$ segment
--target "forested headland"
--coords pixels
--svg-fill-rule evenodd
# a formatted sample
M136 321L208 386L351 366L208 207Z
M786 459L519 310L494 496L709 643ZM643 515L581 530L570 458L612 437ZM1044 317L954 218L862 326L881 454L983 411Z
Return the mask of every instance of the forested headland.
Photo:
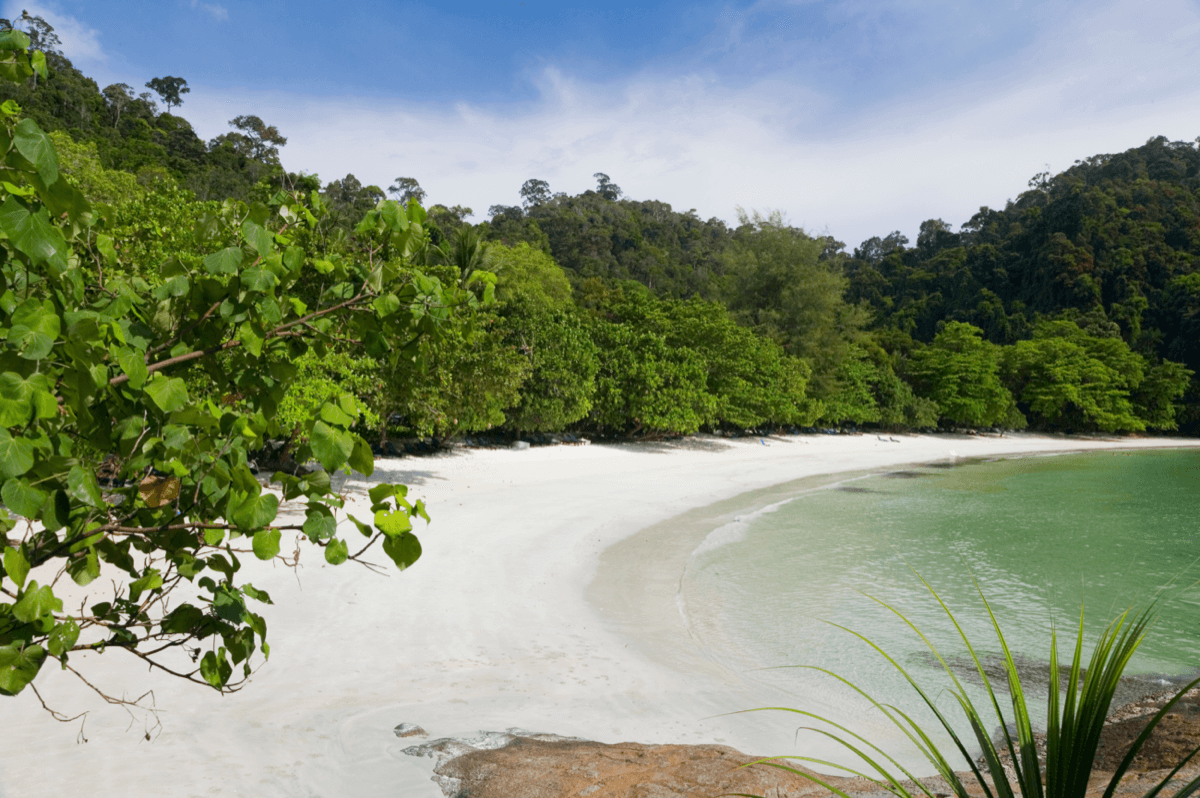
M493 205L482 222L451 198L420 211L421 240L403 251L374 252L375 223L362 220L393 197L414 221L426 195L415 177L399 177L387 188L362 184L353 174L330 180L282 165L287 136L249 110L231 121L229 132L204 142L184 117L186 79L149 78L145 93L124 84L102 87L79 72L56 47L52 29L32 27L33 47L46 55L47 75L0 83L0 96L50 134L61 172L101 216L114 257L99 268L141 291L171 294L172 280L221 250L210 231L215 217L239 208L279 235L281 195L302 197L309 224L286 233L311 265L277 300L315 307L345 263L373 252L403 279L431 281L475 295L469 320L442 335L400 341L341 335L294 358L298 376L276 408L282 429L303 437L297 422L346 389L360 400L356 430L377 445L400 439L571 432L602 436L659 436L697 431L852 426L904 429L1004 427L1064 431L1200 431L1200 151L1195 143L1156 138L1121 154L1088 156L1060 174L1039 174L1002 209L984 208L958 227L939 219L924 222L915 241L885 232L855 246L792 227L777 213L739 212L736 227L656 201L627 198L611 177L597 173L597 188L570 197L534 177L513 190L513 205ZM189 392L233 402L243 390L216 368L183 373ZM229 336L255 335L231 326Z

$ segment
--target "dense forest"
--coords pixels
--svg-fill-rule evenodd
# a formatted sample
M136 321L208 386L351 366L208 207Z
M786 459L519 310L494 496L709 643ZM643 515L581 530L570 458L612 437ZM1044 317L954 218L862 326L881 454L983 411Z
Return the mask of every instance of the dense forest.
M281 165L286 136L252 113L232 119L229 132L204 142L180 113L188 88L182 77L151 78L142 93L124 83L100 88L59 52L52 28L34 16L22 24L45 59L48 74L3 84L0 94L51 136L62 172L100 214L117 257L107 273L156 291L213 253L205 231L221 208L243 208L264 218L286 192L304 197L308 226L287 236L310 257L313 268L278 301L315 304L345 261L367 253L374 230L364 219L395 202L420 224L421 240L410 252L382 253L399 274L472 292L478 301L467 321L448 335L407 341L340 339L296 359L299 377L276 408L285 427L347 386L361 401L359 429L378 445L401 439L570 432L604 436L654 436L706 430L874 426L890 429L1025 427L1066 431L1200 431L1200 173L1198 145L1158 138L1120 154L1088 157L1058 175L1039 174L1003 209L983 208L956 231L942 219L924 222L914 243L895 231L854 247L792 227L777 213L742 212L735 227L657 201L626 198L610 176L598 173L596 189L569 197L536 177L513 189L518 205L494 205L479 225L462 205L421 208L425 193L413 177L399 177L386 190L349 176L329 181ZM239 395L218 369L191 373L188 387L217 396Z

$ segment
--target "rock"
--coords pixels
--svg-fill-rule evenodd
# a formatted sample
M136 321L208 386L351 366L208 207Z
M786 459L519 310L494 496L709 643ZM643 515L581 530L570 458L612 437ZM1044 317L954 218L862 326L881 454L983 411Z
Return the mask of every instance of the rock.
M720 745L652 745L629 743L612 745L550 735L533 735L513 729L516 734L487 733L472 741L448 739L406 749L405 753L435 757L435 780L447 796L469 795L473 798L564 798L584 795L593 798L700 798L737 792L797 798L826 796L830 793L805 778L771 767L741 768L755 759ZM858 791L852 794L859 798L877 788L869 782L845 779L838 782Z
M397 737L401 738L424 737L428 737L428 732L418 725L406 723L402 723L394 728L394 733Z
M522 440L512 442L512 448L518 450L525 450L530 448L530 443Z

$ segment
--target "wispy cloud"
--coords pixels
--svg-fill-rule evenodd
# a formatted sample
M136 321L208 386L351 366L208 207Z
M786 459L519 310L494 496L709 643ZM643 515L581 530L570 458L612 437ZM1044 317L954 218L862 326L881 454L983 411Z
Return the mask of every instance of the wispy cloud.
M62 51L75 62L103 62L108 58L100 44L99 32L53 6L27 0L7 0L3 5L5 17L15 22L20 17L22 10L27 10L30 15L41 17L51 25L60 39Z
M515 204L520 183L532 176L550 181L551 189L575 193L594 186L590 175L603 170L633 198L665 200L677 208L732 220L735 206L779 209L812 231L826 231L853 246L865 238L898 228L913 238L922 220L938 217L959 225L984 204L998 207L1024 189L1027 178L1048 167L1058 172L1078 158L1139 145L1154 134L1189 140L1200 134L1200 90L1190 78L1200 71L1200 12L1186 0L1165 0L1151 6L1131 0L1112 0L1107 6L1089 8L1052 32L1036 37L992 75L983 69L899 99L877 99L848 113L839 112L840 99L785 68L734 87L701 70L683 75L645 74L616 86L583 82L562 71L548 68L538 75L539 100L519 110L463 104L454 106L383 104L379 99L323 98L254 92L214 97L197 85L187 111L204 137L214 136L237 114L254 113L279 126L290 141L283 154L287 167L318 172L326 181L353 172L360 180L386 187L397 175L415 176L429 192L429 201L472 206L479 218L492 203Z
M218 21L226 21L229 17L229 13L227 9L220 5L202 2L199 0L191 0L190 5L191 9L203 11L211 16Z

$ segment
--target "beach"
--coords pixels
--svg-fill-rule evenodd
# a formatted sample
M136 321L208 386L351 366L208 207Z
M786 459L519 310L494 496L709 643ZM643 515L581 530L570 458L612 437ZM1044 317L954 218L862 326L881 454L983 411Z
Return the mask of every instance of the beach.
M272 654L243 692L227 696L151 672L120 651L72 659L94 684L110 693L135 697L151 689L158 716L106 705L70 674L45 671L37 684L46 703L67 715L90 710L85 723L56 723L30 691L1 702L5 743L0 754L0 798L50 795L109 796L442 796L430 777L432 761L403 753L422 739L398 738L392 731L400 723L418 724L434 739L516 728L607 742L722 744L756 756L792 753L794 722L762 715L728 715L771 699L691 646L674 598L683 563L713 528L773 501L805 480L813 487L873 470L958 458L1127 448L1200 446L1197 440L1049 436L895 435L867 434L730 439L695 436L672 442L536 447L526 450L458 448L429 456L379 459L373 479L349 478L347 510L368 518L366 490L373 481L402 482L427 503L433 523L416 527L425 554L409 571L378 574L352 563L328 567L316 549L303 551L298 569L244 559L246 578L271 594L276 605L263 608Z

